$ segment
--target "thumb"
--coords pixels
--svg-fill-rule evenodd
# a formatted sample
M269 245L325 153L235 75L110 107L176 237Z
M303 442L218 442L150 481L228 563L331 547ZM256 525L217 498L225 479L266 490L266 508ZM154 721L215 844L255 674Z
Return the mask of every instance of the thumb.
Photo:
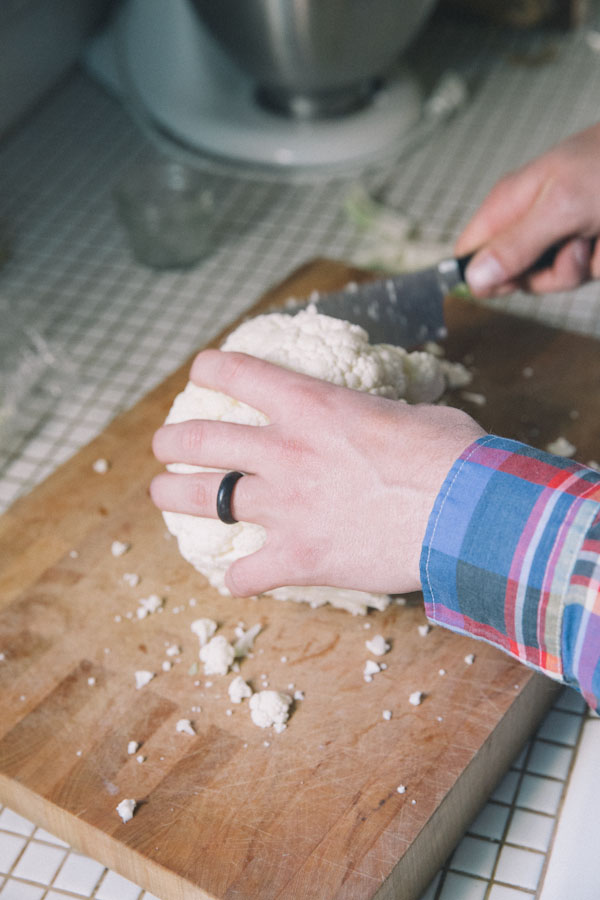
M257 595L276 586L280 586L283 582L277 580L276 564L276 557L266 543L260 550L234 561L229 567L225 576L225 585L233 596L242 597Z
M535 220L536 230L530 227L530 221L522 221L493 240L474 255L465 272L466 281L475 296L484 297L499 293L504 289L514 289L523 276L532 274L532 270L541 272L551 268L554 262L553 254L549 253L548 260L541 261L542 256L553 247L553 245L566 236L559 227L548 225L541 226L539 220Z

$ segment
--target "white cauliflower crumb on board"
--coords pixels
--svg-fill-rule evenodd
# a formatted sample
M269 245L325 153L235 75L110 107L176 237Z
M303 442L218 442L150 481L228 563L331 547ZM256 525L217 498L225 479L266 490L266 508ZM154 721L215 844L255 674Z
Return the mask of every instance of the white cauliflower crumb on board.
M136 689L140 689L147 685L155 676L154 672L147 670L139 670L135 672L135 679Z
M190 719L182 718L177 721L175 728L176 732L184 734L191 736L195 736L197 732L196 731Z
M190 626L190 630L197 636L201 647L207 644L218 628L217 622L208 618L200 618L193 621Z
M364 642L369 652L376 656L384 656L390 649L390 645L381 634L379 634Z
M366 330L354 324L318 313L313 305L292 316L282 312L257 316L242 323L225 339L222 350L244 352L275 364L337 384L383 397L411 402L433 402L442 396L447 383L439 358L424 351L408 352L402 348L386 344L371 345ZM265 542L265 529L256 524L240 522L228 526L216 518L201 518L173 512L163 512L164 520L170 533L177 538L180 552L221 594L228 595L224 580L226 570L233 561L257 551ZM205 419L259 426L269 423L264 413L222 393L198 386L191 381L175 399L165 423L175 423L193 419ZM291 585L274 589L268 593L279 599L307 603L316 608L327 603L355 614L365 614L368 608L385 609L390 603L389 595L316 586L300 587ZM184 463L172 463L167 467L172 471L188 473L199 469Z
M280 726L285 726L289 716L289 710L292 703L292 697L285 693L272 690L263 690L253 694L250 698L249 704L252 721L259 727L264 728L274 726L277 732L284 729Z
M550 453L559 456L570 458L574 456L577 448L569 441L564 436L560 436L555 440L547 444L545 449Z
M125 583L131 587L135 587L139 585L140 581L140 576L136 573L123 573L122 579Z
M409 697L409 703L414 706L418 706L424 701L425 695L423 691L416 691L411 693Z
M241 703L243 699L251 697L253 693L252 689L248 683L243 679L241 675L237 675L230 683L228 687L228 692L231 702L237 704Z
M111 545L111 552L114 557L118 557L122 556L127 553L131 546L129 543L122 541L118 540L114 540Z
M481 407L485 405L487 401L486 396L482 394L477 392L466 391L462 391L460 395L462 399L474 405Z
M235 632L237 640L234 645L235 657L240 658L246 657L252 649L256 638L262 629L262 625L258 623L246 630L242 626L238 626Z
M142 619L157 612L163 608L164 600L156 594L153 594L145 598L140 598L138 601L138 606L136 613L138 619Z
M109 471L110 466L109 461L104 458L97 458L92 465L93 471L99 474L104 474Z
M204 671L205 675L226 675L235 658L235 652L234 648L225 637L220 635L211 638L209 642L200 648L199 656L204 665Z
M128 755L134 755L140 747L140 743L134 740L128 741L127 750Z
M136 801L133 799L127 798L129 799L124 799L116 806L116 811L124 823L126 823L132 819L137 805Z

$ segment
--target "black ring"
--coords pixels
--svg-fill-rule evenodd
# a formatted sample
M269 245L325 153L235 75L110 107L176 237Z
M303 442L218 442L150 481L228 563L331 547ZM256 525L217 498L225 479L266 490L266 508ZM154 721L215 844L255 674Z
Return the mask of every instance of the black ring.
M227 524L234 524L238 521L233 515L231 509L231 502L234 487L238 480L245 474L238 471L229 471L223 478L220 483L217 495L216 505L218 518L223 522Z

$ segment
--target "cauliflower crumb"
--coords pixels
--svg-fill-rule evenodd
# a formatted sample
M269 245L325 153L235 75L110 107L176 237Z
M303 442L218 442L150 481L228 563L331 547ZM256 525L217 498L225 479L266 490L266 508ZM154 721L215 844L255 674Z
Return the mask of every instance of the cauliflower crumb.
M139 619L147 618L147 616L155 613L163 607L164 600L156 594L153 594L145 598L140 598L138 601L139 605L136 611L137 617Z
M382 715L383 719L387 721L391 720L392 716L392 711L388 709L384 710L383 709Z
M464 661L467 665L471 665L474 663L475 659L475 654L471 653L464 657Z
M92 465L93 471L99 474L105 474L108 470L110 466L108 460L101 458L97 458Z
M289 716L289 710L292 703L292 699L288 694L272 690L264 690L253 694L250 698L249 703L252 721L259 727L264 728L271 726L279 726L284 725Z
M176 732L186 734L192 736L196 736L196 731L190 720L186 718L181 718L183 719L178 720L175 727Z
M402 784L399 784L397 788L397 793L402 794L404 794L406 791L406 786Z
M244 698L250 698L253 692L251 686L239 675L230 682L228 689L228 692L231 702L237 704L241 703Z
M114 557L119 557L125 554L129 550L131 545L129 543L116 540L111 543L111 552Z
M128 822L133 817L137 804L134 799L124 799L116 806L116 811L124 823Z
M483 406L487 403L485 395L476 392L462 391L460 395L462 399L473 404L477 406Z
M189 629L198 637L201 647L205 646L216 631L218 626L214 620L207 618L201 618L192 622Z
M569 458L573 456L576 452L576 447L564 437L560 436L559 438L547 444L546 449L548 452L552 454Z
M424 637L431 631L431 626L428 624L423 624L418 626L418 631L421 636Z
M421 704L425 696L424 692L420 691L414 691L409 697L409 703L414 706L417 706Z
M223 635L219 635L212 638L208 643L201 647L199 655L200 659L204 664L204 673L207 675L226 675L236 656L234 648Z
M127 751L128 755L133 755L136 753L140 746L139 742L132 740L128 742Z
M376 635L371 639L366 641L365 644L370 653L377 656L381 656L387 653L390 649L390 645L382 635Z
M253 647L255 639L262 630L262 625L258 623L246 630L242 626L238 626L235 631L237 639L234 648L236 658L242 658L248 655Z
M135 674L136 689L140 689L147 685L155 676L155 673L147 670L137 670Z
M447 388L450 390L455 390L466 387L472 383L473 377L472 373L466 366L459 362L450 362L446 360L440 360L440 367L446 381Z
M123 573L122 579L125 583L131 587L136 587L140 582L140 576L135 573Z
M381 666L376 662L372 660L367 660L364 667L363 674L366 677L372 676L377 673L381 671Z

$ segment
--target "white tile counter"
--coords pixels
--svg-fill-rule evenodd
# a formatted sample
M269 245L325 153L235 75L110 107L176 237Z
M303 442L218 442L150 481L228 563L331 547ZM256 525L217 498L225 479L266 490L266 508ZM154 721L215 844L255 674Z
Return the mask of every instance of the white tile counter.
M343 208L351 183L341 179L297 184L224 172L206 162L206 180L216 199L216 249L208 259L189 271L154 272L133 262L114 212L110 191L122 172L143 152L143 142L123 110L84 74L76 73L13 135L0 144L0 235L10 239L11 254L0 269L0 313L4 334L10 326L21 379L10 387L20 414L14 418L0 393L0 510L35 485L247 307L271 284L317 254L362 261L368 252L368 237L350 221ZM574 34L521 37L471 26L459 29L435 21L415 50L421 68L433 76L454 68L466 78L472 91L468 104L435 138L383 170L364 175L368 187L386 186L385 199L412 217L424 240L450 244L496 179L563 136L600 118L600 57L589 41L591 25ZM600 738L598 724L575 693L565 690L535 736L523 750L424 897L428 900L556 900L565 896L565 882L578 900L600 896L593 867L578 869L576 894L571 877L582 843L573 836L583 816L590 848L600 846L597 783ZM0 900L143 900L152 900L149 894L6 809L0 809ZM536 300L519 296L506 298L503 307L600 337L600 286L592 285L575 292ZM3 357L1 373L4 388L10 371Z

